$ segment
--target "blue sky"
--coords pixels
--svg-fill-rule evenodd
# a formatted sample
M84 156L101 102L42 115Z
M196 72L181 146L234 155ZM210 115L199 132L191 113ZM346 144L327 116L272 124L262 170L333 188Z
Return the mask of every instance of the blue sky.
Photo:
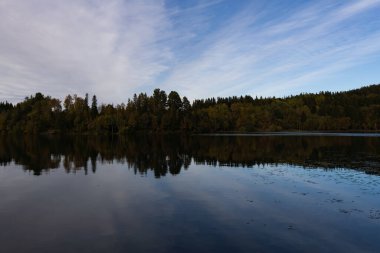
M144 92L151 93L155 87L168 91L175 90L191 99L234 95L283 96L305 92L334 91L345 90L380 82L380 0L302 1L298 0L280 1L210 0L206 1L186 0L64 0L0 0L0 99L15 102L21 101L26 96L39 92L63 99L66 94L96 94L101 102L122 103L135 93Z

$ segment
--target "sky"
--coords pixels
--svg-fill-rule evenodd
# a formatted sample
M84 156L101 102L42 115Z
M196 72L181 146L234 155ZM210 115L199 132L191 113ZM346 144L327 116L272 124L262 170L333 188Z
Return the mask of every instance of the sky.
M160 88L168 93L173 90L190 99L241 95L282 97L289 95L310 92L347 90L380 82L380 0L314 0L310 1L290 0L106 0L0 0L0 101L19 102L28 96L38 92L62 99L68 94L96 94L99 101L107 103L124 103L136 93L145 92L151 95L154 88Z

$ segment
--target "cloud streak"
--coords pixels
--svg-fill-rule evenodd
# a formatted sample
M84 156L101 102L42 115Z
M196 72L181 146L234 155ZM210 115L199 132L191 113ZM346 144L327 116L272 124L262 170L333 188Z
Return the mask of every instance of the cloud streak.
M231 2L218 0L184 7L180 1L148 0L112 0L108 1L92 0L70 0L62 1L40 0L1 0L0 5L0 99L17 102L24 97L39 91L60 98L69 93L83 94L87 92L98 96L100 101L117 103L124 102L136 92L149 91L156 87L168 90L176 90L192 99L203 97L247 94L258 95L286 95L299 91L317 91L327 87L316 84L324 82L328 85L334 80L342 80L334 89L345 89L343 82L356 71L350 71L373 62L371 78L380 78L373 67L380 61L380 23L376 19L380 4L379 0L344 1L340 2L320 1L295 6L293 1L271 4L243 3L232 6Z
M277 9L273 9L270 15L278 18L266 22L259 20L269 14L262 10L249 7L228 21L226 26L212 34L206 40L208 46L204 46L202 55L190 62L186 61L172 70L171 74L166 82L169 87L174 87L180 84L182 89L196 97L239 95L245 92L250 94L269 95L278 95L289 94L293 88L302 87L307 91L311 90L310 84L322 77L330 76L348 68L372 60L374 55L379 59L380 47L380 27L378 23L371 23L371 16L367 17L360 16L371 9L373 18L373 10L379 10L380 1L363 1L337 5L328 5L324 2L299 8L290 16L281 12L282 5ZM370 33L364 29L369 25L374 26Z
M98 94L104 100L119 102L143 85L149 82L159 73L166 69L165 63L170 57L170 51L158 42L170 25L167 19L163 2L157 1L82 1L72 0L64 1L36 0L26 1L4 0L0 8L0 31L2 39L0 43L0 90L3 97L18 97L27 95L34 92L40 91L54 95L89 92Z

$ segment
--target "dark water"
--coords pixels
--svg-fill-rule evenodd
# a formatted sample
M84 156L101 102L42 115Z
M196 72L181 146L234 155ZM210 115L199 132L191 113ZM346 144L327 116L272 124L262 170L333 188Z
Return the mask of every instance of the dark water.
M235 252L380 252L380 137L369 135L322 136L315 134L311 136L258 136L140 136L117 138L84 136L76 137L0 137L0 242L0 252Z

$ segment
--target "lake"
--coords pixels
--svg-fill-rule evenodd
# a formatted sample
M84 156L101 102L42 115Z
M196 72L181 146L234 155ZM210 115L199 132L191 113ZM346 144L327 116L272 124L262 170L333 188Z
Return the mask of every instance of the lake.
M224 135L161 136L141 135L122 137L67 136L57 137L45 136L13 137L0 137L0 252L238 252L380 252L380 136L375 134L286 134Z

